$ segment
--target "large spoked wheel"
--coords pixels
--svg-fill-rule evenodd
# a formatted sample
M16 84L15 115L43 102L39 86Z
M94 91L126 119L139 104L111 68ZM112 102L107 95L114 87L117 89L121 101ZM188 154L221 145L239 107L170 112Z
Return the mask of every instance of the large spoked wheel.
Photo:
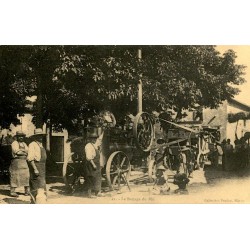
M106 178L109 186L112 190L116 189L120 190L121 185L127 185L129 189L129 178L131 170L131 167L130 162L128 157L124 152L120 151L117 151L112 153L108 159L106 166Z
M206 160L206 155L202 154L199 154L197 158L197 168L200 169L204 169L205 164Z
M150 150L153 143L154 133L154 129L153 125L152 120L149 114L145 112L141 112L136 115L134 125L133 127L134 137L136 139L136 143L137 145L142 151L147 152Z
M74 154L75 153L71 153L66 160L63 165L63 177L66 187L69 191L74 192L78 184L80 176L81 162L75 161L75 162L71 160L71 159Z

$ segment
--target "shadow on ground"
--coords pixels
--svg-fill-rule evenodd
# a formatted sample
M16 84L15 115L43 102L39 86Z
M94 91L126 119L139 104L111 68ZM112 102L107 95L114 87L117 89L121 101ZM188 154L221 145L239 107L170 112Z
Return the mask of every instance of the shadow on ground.
M15 198L5 198L2 200L8 204L30 204L30 201L26 201Z
M7 190L3 189L0 189L0 195L9 196L10 192L10 191L6 189Z
M230 170L222 170L222 167L220 166L216 168L211 166L205 166L204 171L204 175L206 179L208 184L215 184L219 182L223 179L235 179L248 178L250 175L250 167L240 168L235 167L234 169Z

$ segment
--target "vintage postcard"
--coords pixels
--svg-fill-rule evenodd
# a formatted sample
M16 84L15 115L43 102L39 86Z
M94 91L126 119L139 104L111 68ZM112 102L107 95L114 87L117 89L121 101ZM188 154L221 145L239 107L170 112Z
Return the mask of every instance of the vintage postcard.
M248 224L250 197L249 185L250 179L250 114L250 79L249 10L244 2L178 1L96 1L44 1L6 1L1 3L0 56L0 202L1 222L0 233L4 247L14 246L18 249L26 241L25 248L60 249L84 248L137 249L185 248L212 248L216 245L223 249L244 248L248 245L247 230L239 230Z
M250 203L250 191L246 188L250 180L250 46L236 45L229 46L193 45L106 45L58 46L40 45L32 46L0 45L0 133L0 204L241 204Z

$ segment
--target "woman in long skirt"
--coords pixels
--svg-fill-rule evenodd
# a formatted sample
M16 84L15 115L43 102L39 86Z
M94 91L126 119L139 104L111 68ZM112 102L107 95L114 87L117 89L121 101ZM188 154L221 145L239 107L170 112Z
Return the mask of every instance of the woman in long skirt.
M16 192L16 188L23 186L24 186L25 190L25 195L29 195L29 177L30 177L28 165L27 163L28 147L24 141L25 134L21 131L17 131L16 136L16 141L15 141L11 144L12 152L12 156L13 158L9 169L10 175L10 196L14 197L18 197L18 195Z

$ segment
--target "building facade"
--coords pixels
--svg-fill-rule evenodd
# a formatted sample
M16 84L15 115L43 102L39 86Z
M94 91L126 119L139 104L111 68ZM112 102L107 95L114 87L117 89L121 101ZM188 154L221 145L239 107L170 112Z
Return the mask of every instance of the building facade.
M246 115L250 113L250 106L247 105L235 100L236 99L230 99L232 100L225 101L216 109L204 109L203 112L203 125L205 125L210 121L212 121L208 124L211 126L219 126L220 128L221 136L221 140L226 139L230 139L233 145L236 138L236 134L238 138L239 138L243 137L245 133L250 131L250 120L241 119L237 122L229 122L228 117L230 114L245 113Z

